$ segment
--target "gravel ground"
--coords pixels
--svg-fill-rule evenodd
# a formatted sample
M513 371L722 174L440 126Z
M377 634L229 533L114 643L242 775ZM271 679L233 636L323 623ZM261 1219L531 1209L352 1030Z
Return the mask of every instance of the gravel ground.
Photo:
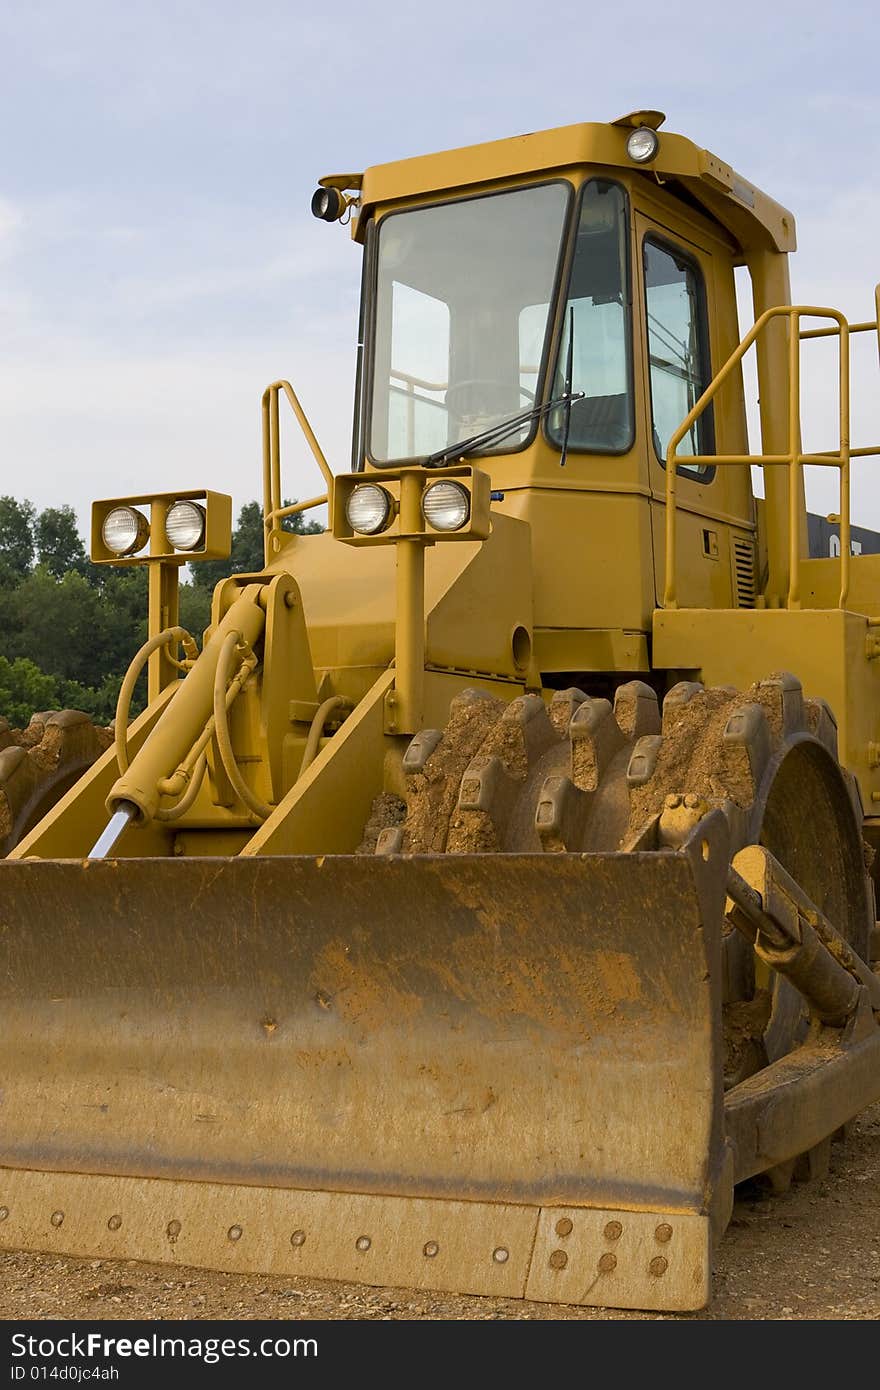
M795 1186L784 1196L768 1196L755 1191L741 1193L729 1228L716 1256L713 1304L705 1311L689 1316L700 1319L798 1319L875 1320L880 1316L880 1107L876 1105L862 1115L846 1145L835 1145L829 1177L819 1182ZM232 1275L127 1262L92 1261L0 1251L0 1315L5 1319L371 1319L388 1320L583 1319L639 1319L658 1315L376 1288L329 1282Z

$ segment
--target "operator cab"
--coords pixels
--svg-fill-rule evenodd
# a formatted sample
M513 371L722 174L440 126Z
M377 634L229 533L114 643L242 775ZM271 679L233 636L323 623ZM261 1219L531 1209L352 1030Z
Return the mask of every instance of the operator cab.
M664 583L665 465L668 441L740 341L733 268L748 263L757 301L781 302L779 266L795 243L790 216L716 158L681 136L659 132L661 113L637 112L609 125L581 125L368 169L363 176L327 180L340 213L358 204L352 233L364 246L361 338L352 469L372 472L469 460L489 472L497 509L529 522L545 583L536 595L535 620L543 672L619 668L622 658L633 672L650 670L649 633ZM689 560L689 599L696 607L750 606L758 589L757 521L748 468L716 468L711 455L748 453L742 378L737 370L677 446L680 535ZM550 628L589 631L579 643L555 638ZM587 547L560 545L558 538L573 531ZM619 635L632 656L620 657Z

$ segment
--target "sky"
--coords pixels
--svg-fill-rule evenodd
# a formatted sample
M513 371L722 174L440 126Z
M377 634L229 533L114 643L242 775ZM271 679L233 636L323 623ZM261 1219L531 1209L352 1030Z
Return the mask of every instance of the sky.
M336 0L335 4L169 0L0 0L0 490L44 506L72 503L84 526L91 498L200 486L233 493L235 509L260 493L259 401L263 386L279 376L291 380L335 471L348 471L360 253L343 228L313 220L308 205L319 175L583 120L610 120L636 107L665 110L668 125L716 153L796 213L800 248L791 265L795 301L839 306L853 321L873 318L873 284L880 279L880 195L876 175L880 104L876 79L880 18L869 2L683 3L609 5L561 0L551 8L515 0L446 0L440 7ZM880 443L877 341L865 334L855 349L854 443ZM806 444L824 445L834 432L828 355L805 367ZM291 429L285 436L285 493L305 498L323 490L306 448ZM856 466L853 519L880 529L880 459ZM809 496L816 509L837 509L831 474Z

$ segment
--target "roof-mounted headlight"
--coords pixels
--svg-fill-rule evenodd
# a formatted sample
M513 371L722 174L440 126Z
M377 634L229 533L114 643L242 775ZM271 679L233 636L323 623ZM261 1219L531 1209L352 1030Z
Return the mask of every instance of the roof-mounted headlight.
M357 201L356 194L351 194L335 186L320 186L313 195L311 201L311 212L316 218L329 222L342 220L348 211Z
M641 126L634 130L627 138L626 147L628 155L634 162L643 164L652 161L655 157L659 149L659 137L656 131L647 126Z
M339 190L333 187L319 187L312 196L311 207L312 215L319 219L331 222L337 220L344 214L347 204L344 194Z

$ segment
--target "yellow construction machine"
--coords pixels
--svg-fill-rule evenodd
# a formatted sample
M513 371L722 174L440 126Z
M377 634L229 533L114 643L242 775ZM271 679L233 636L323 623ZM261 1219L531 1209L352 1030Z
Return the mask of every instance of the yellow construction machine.
M878 329L825 307L791 305L787 260L796 243L792 216L720 159L640 110L609 124L583 124L322 178L311 208L324 221L349 223L364 262L351 472L331 470L288 382L263 394L265 568L220 581L202 646L177 623L179 566L229 552L229 499L206 491L118 498L94 504L93 560L150 566L149 637L123 683L112 748L91 747L75 716L42 716L37 735L0 753L7 856L0 865L0 1246L613 1307L695 1310L710 1296L712 1248L729 1218L735 1184L764 1173L776 1186L824 1168L832 1138L880 1092L880 987L870 847L880 839L880 555L850 555L849 461L880 450L849 443L850 334ZM840 437L805 453L799 417L801 355L817 337L837 345ZM809 464L839 471L838 556L808 558L803 476ZM324 480L320 496L285 506L281 467L282 399L291 406ZM760 449L749 448L741 362L754 347L760 393ZM328 502L328 531L291 535L284 517ZM755 322L740 342L734 271L750 274ZM146 664L150 703L129 721L131 690ZM752 467L763 470L764 499L752 495Z

